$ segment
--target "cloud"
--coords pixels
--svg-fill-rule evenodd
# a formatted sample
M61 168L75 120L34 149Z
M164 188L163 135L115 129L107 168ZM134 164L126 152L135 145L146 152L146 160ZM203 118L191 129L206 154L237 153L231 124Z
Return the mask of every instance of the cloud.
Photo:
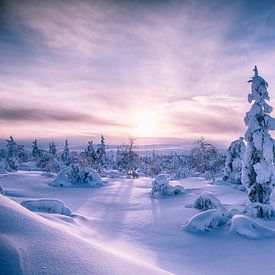
M72 122L87 123L93 123L93 125L119 126L126 126L124 125L110 120L95 116L83 114L84 113L76 113L69 111L57 111L41 109L29 108L11 108L0 106L0 120L8 122L51 122L51 121L68 123Z
M133 123L136 113L152 111L157 113L159 124L159 135L175 137L194 134L213 133L213 137L218 135L223 139L229 139L237 132L241 132L244 114L247 109L246 96L249 91L248 79L255 64L259 65L260 71L273 88L273 63L275 52L273 45L274 21L274 5L268 9L266 4L261 4L261 13L258 12L258 4L253 4L254 1L236 1L232 3L220 1L66 1L7 1L4 20L2 26L5 30L5 43L0 43L0 60L5 65L0 67L0 89L1 99L9 108L2 107L0 113L3 121L27 121L30 130L34 121L51 121L60 122L60 129L71 122L82 124L81 132L92 123L106 125L106 131L119 135L133 130ZM38 107L33 111L32 106ZM63 109L72 111L58 111Z

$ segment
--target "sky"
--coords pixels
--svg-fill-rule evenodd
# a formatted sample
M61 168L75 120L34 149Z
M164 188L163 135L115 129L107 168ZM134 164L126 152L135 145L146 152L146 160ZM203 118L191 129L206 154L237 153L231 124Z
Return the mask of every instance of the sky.
M145 143L172 143L198 139L202 136L215 143L228 144L244 134L245 128L243 120L245 113L250 109L246 99L251 87L247 81L251 78L254 65L258 66L259 74L265 78L269 84L270 99L274 98L275 80L275 1L212 1L208 0L196 1L69 1L16 1L0 1L0 139L5 139L11 135L18 139L62 139L67 138L87 140L105 134L108 143L119 143L129 136L136 136L138 141Z

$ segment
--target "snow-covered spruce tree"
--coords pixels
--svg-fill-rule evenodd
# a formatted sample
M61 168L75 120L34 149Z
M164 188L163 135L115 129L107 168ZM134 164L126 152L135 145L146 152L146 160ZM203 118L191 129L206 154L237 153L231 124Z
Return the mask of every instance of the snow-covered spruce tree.
M40 156L40 151L38 147L37 140L35 139L32 143L32 156L36 158Z
M62 153L61 158L65 165L68 166L70 163L70 153L68 145L68 140L66 140L65 143L64 149Z
M23 163L28 161L30 157L30 153L26 150L25 151L24 145L18 145L18 159L19 163Z
M105 139L103 135L101 135L101 142L98 146L96 153L97 157L97 162L100 166L105 167L106 165L106 160L107 162L106 158L105 143Z
M11 169L16 170L18 169L18 148L17 144L14 140L12 136L11 135L9 140L5 140L7 141L7 160L8 164Z
M97 159L97 154L94 149L93 142L94 141L88 141L88 145L86 149L85 148L85 153L84 153L86 160L88 164L88 166L90 166L92 167L95 163ZM105 152L105 144L103 142L103 151ZM99 155L99 161L101 158L101 151ZM102 163L103 163L105 159L104 157ZM105 157L106 157L106 153L105 153ZM100 160L99 162L101 163ZM103 154L104 156L104 153Z
M270 135L268 130L275 130L275 119L268 114L272 112L272 107L266 103L266 100L270 100L267 89L268 84L259 74L256 65L254 69L255 75L247 82L251 82L251 91L248 96L248 103L254 102L249 112L247 112L244 120L247 127L248 127L245 135L245 139L247 143L247 147L244 158L242 172L242 183L247 187L249 199L251 202L250 209L254 209L254 215L260 217L270 217L272 214L272 208L270 204L270 199L273 187L275 183L274 170L274 156L273 152L274 148L274 141Z
M242 163L244 156L246 147L244 142L244 138L240 137L239 139L232 142L229 147L225 154L226 159L225 162L224 176L223 179L232 183L241 184L241 179Z
M50 142L49 145L49 152L52 156L56 156L57 152L56 146L54 142Z

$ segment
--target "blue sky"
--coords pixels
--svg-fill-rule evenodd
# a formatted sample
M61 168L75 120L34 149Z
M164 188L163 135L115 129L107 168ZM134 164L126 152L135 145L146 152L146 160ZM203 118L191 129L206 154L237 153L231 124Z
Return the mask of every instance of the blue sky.
M140 137L149 137L153 140L194 139L203 136L215 142L227 143L243 134L245 129L243 118L249 106L246 100L250 87L246 81L251 77L254 65L258 65L260 74L269 82L271 99L273 98L274 77L275 71L273 64L275 53L275 5L273 1L98 1L14 1L1 1L0 8L0 93L1 97L0 116L0 137L4 138L11 134L19 138L53 138L76 137L89 138L103 133L112 141L122 140L129 135Z

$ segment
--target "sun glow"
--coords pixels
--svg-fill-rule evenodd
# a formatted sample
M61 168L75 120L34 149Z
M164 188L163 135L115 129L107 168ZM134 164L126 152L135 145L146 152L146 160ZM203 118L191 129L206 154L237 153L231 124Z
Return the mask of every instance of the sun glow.
M155 116L153 113L149 112L143 112L136 115L136 136L145 137L152 137L156 136L157 125L157 121Z

